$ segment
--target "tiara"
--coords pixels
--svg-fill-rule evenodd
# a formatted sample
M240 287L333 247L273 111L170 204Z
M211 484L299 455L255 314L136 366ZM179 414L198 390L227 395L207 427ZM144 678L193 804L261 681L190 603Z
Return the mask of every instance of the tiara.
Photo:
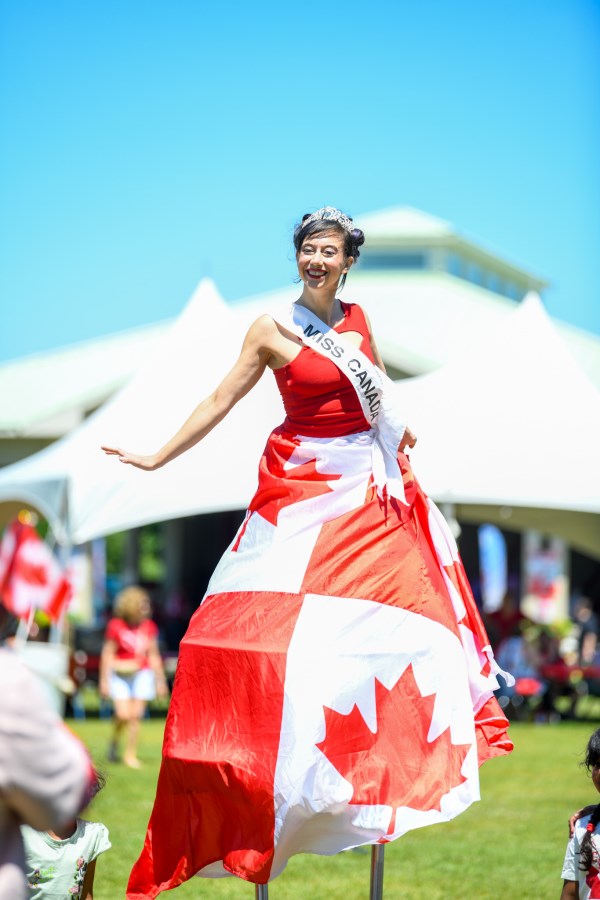
M354 226L352 219L334 207L327 206L322 208L311 214L302 222L302 227L318 220L335 222L342 226L347 232L352 233Z

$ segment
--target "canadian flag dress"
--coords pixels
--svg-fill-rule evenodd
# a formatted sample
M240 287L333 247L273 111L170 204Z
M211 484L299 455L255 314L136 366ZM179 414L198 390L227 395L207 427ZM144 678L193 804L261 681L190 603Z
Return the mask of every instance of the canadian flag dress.
M275 878L295 853L334 854L351 847L393 840L406 831L453 818L479 798L478 766L488 758L511 752L506 720L494 696L498 670L454 541L442 515L417 484L406 456L399 455L406 503L377 490L373 475L373 434L349 378L331 361L304 345L295 360L274 372L288 416L269 437L260 463L258 488L236 537L222 558L183 639L168 717L156 797L142 853L129 876L128 899L152 898L196 875L211 877L233 875L261 885ZM373 361L364 314L358 305L342 303L345 319L335 330L362 334L361 351Z

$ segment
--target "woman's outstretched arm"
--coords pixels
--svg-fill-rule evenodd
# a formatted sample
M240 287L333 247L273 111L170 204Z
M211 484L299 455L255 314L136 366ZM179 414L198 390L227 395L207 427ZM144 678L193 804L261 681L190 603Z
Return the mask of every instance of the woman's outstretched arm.
M273 320L267 316L261 316L250 328L245 338L239 358L231 370L212 394L201 402L173 437L156 453L149 455L139 455L128 452L119 447L110 445L101 445L106 454L117 456L120 462L145 470L151 471L161 467L193 446L201 440L223 419L236 403L252 389L261 377L271 357L273 343L280 337Z

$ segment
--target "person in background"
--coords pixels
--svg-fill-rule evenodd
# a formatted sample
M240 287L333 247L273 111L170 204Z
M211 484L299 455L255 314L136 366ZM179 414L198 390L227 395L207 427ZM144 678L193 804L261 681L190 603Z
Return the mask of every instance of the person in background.
M494 652L498 652L499 648L503 641L515 637L521 633L521 628L527 621L525 616L521 614L518 595L510 588L505 592L500 608L486 615L485 622Z
M107 624L100 665L100 696L112 699L114 707L113 732L108 754L109 760L116 762L119 758L119 746L122 735L126 731L125 748L122 761L131 768L139 768L141 764L137 756L137 750L140 722L144 715L148 701L157 697L166 697L168 692L164 669L158 646L158 628L151 618L150 598L147 592L138 586L131 586L120 592L115 599L114 616Z
M35 677L20 661L11 649L0 646L0 900L24 900L28 895L25 877L25 858L20 826L26 824L41 830L61 828L87 805L94 789L96 776L87 752L79 740L67 730L59 716L50 708L42 688ZM0 604L0 645L4 638L5 611Z
M30 900L62 900L66 898L74 900L93 900L94 878L97 857L111 847L107 827L98 822L92 822L76 817L60 828L39 831L25 824L21 827L26 859L26 875L30 892ZM94 788L94 797L104 786L104 777L97 772Z
M583 665L593 665L598 647L599 620L594 611L592 602L587 596L581 596L576 601L573 612L574 622L577 630L578 648L578 664Z
M568 843L562 871L563 885L560 900L584 900L600 896L600 834L597 829L600 822L600 803L579 811L570 819L570 830L571 836ZM589 739L584 760L584 764L591 776L595 788L600 794L600 729L596 729Z

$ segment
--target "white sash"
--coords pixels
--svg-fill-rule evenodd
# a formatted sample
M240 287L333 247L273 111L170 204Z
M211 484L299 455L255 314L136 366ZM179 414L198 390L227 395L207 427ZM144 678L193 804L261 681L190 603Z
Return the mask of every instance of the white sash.
M292 320L295 326L294 331L300 335L304 344L332 361L351 383L355 391L365 417L375 431L373 459L373 475L380 497L385 484L388 494L406 503L403 480L397 458L398 447L407 425L401 423L395 398L396 386L388 376L374 365L362 351L326 324L310 310L295 303L292 307Z

